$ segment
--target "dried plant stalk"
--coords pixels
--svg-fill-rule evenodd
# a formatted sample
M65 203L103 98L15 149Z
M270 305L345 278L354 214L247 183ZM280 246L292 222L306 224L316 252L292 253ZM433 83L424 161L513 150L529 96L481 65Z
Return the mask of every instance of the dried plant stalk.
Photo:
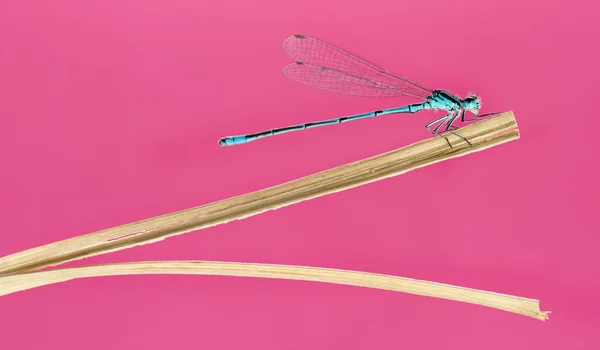
M41 286L82 278L105 276L153 274L187 274L271 278L312 281L356 286L408 293L457 301L485 306L544 320L548 318L548 312L540 312L539 301L525 298L438 283L387 275L353 271L310 267L247 263L200 261L162 261L160 262L143 262L110 264L52 270L0 277L0 296Z
M454 135L447 135L454 146L450 148L444 139L436 136L393 151L331 169L269 188L205 205L96 232L41 246L0 258L0 276L27 272L83 258L159 241L168 237L244 218L313 198L336 192L397 175L438 162L476 152L520 138L513 112L506 112L491 118L477 122L460 129L460 134L471 142L472 146Z
M445 139L434 137L397 150L348 164L273 187L194 208L112 228L49 244L0 258L0 296L49 284L87 277L142 274L198 274L290 279L342 284L410 293L482 305L545 320L549 312L541 312L537 300L393 276L361 272L308 267L226 262L188 261L123 263L41 271L36 270L83 258L151 243L176 235L247 217L302 201L347 189L397 175L438 162L476 152L520 138L513 112L507 112L462 128L460 134L470 140L472 147L459 138L449 135L454 147L449 149Z

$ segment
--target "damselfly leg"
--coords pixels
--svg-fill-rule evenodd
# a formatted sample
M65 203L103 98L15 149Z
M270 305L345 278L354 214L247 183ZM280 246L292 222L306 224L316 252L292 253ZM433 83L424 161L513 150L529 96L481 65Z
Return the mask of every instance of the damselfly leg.
M433 134L442 137L447 141L448 145L452 148L452 146L449 140L444 136L438 132L438 129L451 117L456 113L452 112L442 117L431 122L425 126L427 130L431 132ZM439 123L433 130L429 128L433 125L433 124L438 123L439 121Z
M494 116L499 114L502 112L497 112L487 113L482 115L474 114L476 117L472 119L465 119L465 112L463 109L461 119L462 122L471 122L478 121L486 117L490 116Z
M453 116L453 117L448 120L446 129L445 130L445 131L454 135L462 139L467 142L471 147L473 145L464 137L449 130L452 127L456 128L454 130L458 129L459 128L453 125L454 122L457 118L460 112L456 112ZM464 117L464 111L463 109L462 114Z

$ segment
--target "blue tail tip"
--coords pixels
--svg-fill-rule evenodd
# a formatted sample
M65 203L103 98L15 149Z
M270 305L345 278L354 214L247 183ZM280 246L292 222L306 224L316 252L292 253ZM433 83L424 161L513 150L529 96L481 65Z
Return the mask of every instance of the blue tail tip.
M247 136L232 136L228 137L224 137L219 140L219 145L224 146L232 146L241 144L249 141Z

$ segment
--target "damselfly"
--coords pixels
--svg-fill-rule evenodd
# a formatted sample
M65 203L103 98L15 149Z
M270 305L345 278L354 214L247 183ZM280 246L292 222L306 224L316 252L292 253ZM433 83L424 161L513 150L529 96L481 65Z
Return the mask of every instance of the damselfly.
M432 109L444 111L448 113L425 126L431 133L445 138L451 148L450 141L441 133L450 133L471 144L467 139L454 132L459 128L453 124L460 115L461 122L471 122L496 113L480 115L481 99L476 95L470 95L463 99L442 90L432 90L415 81L381 68L338 47L313 37L302 35L293 35L284 40L283 49L296 61L284 67L283 71L285 75L299 82L318 89L338 93L371 97L398 97L405 96L421 99L422 102L395 108L379 110L361 114L273 129L257 133L226 137L219 140L220 146L231 146L245 143L269 136L327 125L339 124L351 121L391 114L406 113L415 113L422 110ZM474 119L465 119L466 110L475 115Z

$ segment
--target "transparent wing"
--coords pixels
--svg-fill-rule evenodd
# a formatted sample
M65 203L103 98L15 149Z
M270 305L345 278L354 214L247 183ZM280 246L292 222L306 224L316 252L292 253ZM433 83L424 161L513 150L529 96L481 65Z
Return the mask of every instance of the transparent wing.
M297 62L284 67L284 72L287 76L304 84L328 91L356 95L374 97L386 97L409 96L419 98L425 98L431 94L432 90L415 81L383 69L371 63L340 48L315 38L302 35L293 35L284 40L283 47L287 54Z
M383 84L383 83L358 76L336 69L323 66L317 66L309 63L297 62L285 66L283 70L284 74L292 79L312 87L323 90L337 93L371 97L391 97L410 96L418 98L424 98L424 96L412 94L412 91L403 90L396 87Z

